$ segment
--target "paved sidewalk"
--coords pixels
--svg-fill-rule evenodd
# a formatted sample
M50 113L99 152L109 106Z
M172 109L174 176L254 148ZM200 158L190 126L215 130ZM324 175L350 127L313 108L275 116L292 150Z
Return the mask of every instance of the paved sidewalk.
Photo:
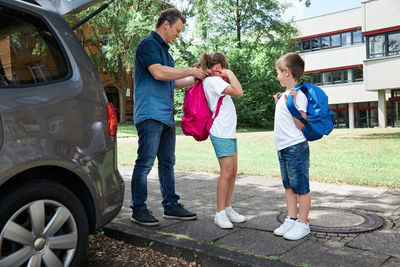
M312 231L308 237L298 241L288 241L274 235L273 230L280 225L279 218L284 217L285 205L284 193L280 179L262 177L238 176L232 203L235 210L246 216L247 222L238 224L231 230L223 230L214 225L213 219L216 207L215 191L218 174L176 172L176 190L186 208L198 214L198 219L193 221L164 220L157 172L154 168L148 179L148 207L160 221L160 225L156 227L143 227L131 222L130 196L130 181L133 167L120 166L119 168L126 184L124 205L120 213L105 229L105 233L139 246L149 246L171 256L180 256L188 260L198 259L203 266L319 266L323 267L336 266L400 266L400 190L343 185L339 185L311 182L312 208L311 225L315 222L331 227L359 224L362 218L356 215L342 216L340 212L333 212L331 218L328 212L316 210L324 207L365 212L382 217L385 222L383 226L376 230L363 233L329 233Z

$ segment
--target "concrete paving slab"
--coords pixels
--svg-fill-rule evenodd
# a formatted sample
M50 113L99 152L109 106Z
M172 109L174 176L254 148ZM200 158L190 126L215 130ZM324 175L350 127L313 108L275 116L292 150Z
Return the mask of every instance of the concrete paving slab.
M281 223L279 222L276 215L280 213L276 210L269 211L264 209L257 212L253 212L249 211L248 215L246 215L247 221L246 221L244 226L247 228L258 230L262 230L266 231L273 232L273 230L279 227Z
M278 256L304 242L306 240L294 241L288 241L280 237L275 236L274 234L270 232L252 229L241 229L241 230L226 236L217 241L216 244L221 245L225 247L232 248L249 252L257 255L268 256Z
M196 220L192 221L179 221L179 222L169 226L160 228L162 232L185 236L190 238L196 240L203 242L211 242L223 237L231 234L240 230L236 227L228 230L222 229L216 226L213 221L213 218L208 218L200 217Z
M325 191L325 193L330 194L332 194L338 196L347 196L345 197L351 196L366 197L370 198L370 197L374 198L378 196L387 190L386 188L374 187L367 187L352 185L342 185L344 184L335 185L335 184L330 186L329 190Z
M351 241L347 245L348 247L357 248L365 250L383 253L389 255L396 257L400 257L400 233L396 231L384 230L365 234L359 236Z
M321 193L325 195L330 192L330 189L334 186L333 184L329 184L325 183L317 182L311 180L310 183L310 191L313 192L317 192Z
M180 179L175 181L175 185L176 189L185 188L185 187L190 185L189 189L190 188L194 190L196 189L199 190L203 190L207 191L210 189L208 188L213 188L213 191L215 191L216 185L216 180L212 179L206 180L208 179L198 179L196 180L192 179L188 179L187 176L179 178Z
M394 212L400 204L400 194L398 197L394 194L386 193L386 192L380 196L375 198L361 197L354 196L346 198L345 201L340 204L342 208L355 208L369 211L374 212L381 212L385 213Z
M389 259L389 256L371 252L344 247L342 243L333 241L323 242L315 240L307 240L292 250L288 251L282 256L282 260L296 265L308 264L313 267L362 266L380 266Z
M389 260L384 263L381 267L399 267L400 265L400 258L390 258Z
M180 171L181 176L176 180L180 180L180 178L184 178L183 177L190 180L197 180L202 181L213 180L217 180L219 176L219 174L212 173L208 173L190 172L191 173L187 172L183 173L183 175Z
M277 207L286 207L285 197L283 191L279 192L275 190L271 192L262 191L260 190L257 194L244 200L245 201L238 202L234 202L235 206L248 207L248 209L261 210L267 210L274 209Z
M346 198L348 196L331 194L325 192L313 191L311 191L312 202L312 206L322 206L337 207L342 206L342 203L347 203Z
M264 186L274 188L283 188L282 183L280 178L273 178L258 176L238 176L236 181L236 185L245 185L249 186L256 185Z

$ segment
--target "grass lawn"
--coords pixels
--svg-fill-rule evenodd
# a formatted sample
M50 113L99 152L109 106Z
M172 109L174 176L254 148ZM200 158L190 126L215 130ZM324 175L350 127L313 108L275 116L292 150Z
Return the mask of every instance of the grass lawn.
M332 183L343 183L368 186L381 186L400 189L400 128L389 128L383 129L376 128L372 129L336 129L328 136L318 141L310 142L310 180ZM255 132L250 129L245 129L238 134L238 147L239 153L238 174L245 175L280 177L279 165L276 152L274 148L273 135L272 131ZM219 167L210 141L197 142L191 137L180 135L181 128L177 126L176 159L175 169L190 171L211 172L219 173ZM133 165L136 158L137 138L118 138L118 164L123 165ZM118 131L118 137L137 136L133 125L121 125Z

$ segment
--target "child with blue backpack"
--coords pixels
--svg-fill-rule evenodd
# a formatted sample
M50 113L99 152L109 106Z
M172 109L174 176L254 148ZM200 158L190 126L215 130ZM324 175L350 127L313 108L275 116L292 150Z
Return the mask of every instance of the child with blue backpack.
M220 107L218 115L214 120L210 130L210 138L214 148L220 167L220 176L217 185L217 211L214 218L215 224L221 228L226 229L234 228L232 222L240 223L245 221L245 217L239 214L231 207L231 203L237 172L237 162L238 158L236 132L237 117L235 107L231 97L240 97L244 94L240 83L233 72L228 67L228 63L226 57L221 53L212 53L206 52L201 57L196 66L203 69L211 69L211 74L202 81L205 95L210 111L215 114L218 106ZM229 84L224 78L229 78ZM222 105L217 103L222 101Z
M310 233L310 228L308 220L308 216L311 204L311 195L309 185L309 147L308 142L302 131L305 126L304 123L292 116L286 104L288 97L293 97L293 102L303 118L307 120L307 109L308 101L306 95L300 90L295 90L294 87L298 84L300 79L304 72L304 60L296 53L288 53L279 58L275 64L278 79L281 86L286 88L286 92L274 94L275 106L276 104L274 123L274 137L275 147L278 153L282 180L285 191L285 196L288 214L283 224L278 228L274 230L274 234L289 240L298 240L306 236ZM297 202L299 202L299 211L297 211Z

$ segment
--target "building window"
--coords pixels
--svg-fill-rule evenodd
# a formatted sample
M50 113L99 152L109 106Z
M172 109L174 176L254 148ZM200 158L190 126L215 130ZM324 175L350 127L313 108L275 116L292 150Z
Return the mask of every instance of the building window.
M356 128L365 128L376 127L379 125L378 120L378 113L377 109L378 103L376 102L365 102L363 103L356 103L355 106L355 114Z
M396 55L400 54L400 32L396 33L390 34L388 36L388 50L389 56L392 55Z
M109 43L109 39L108 36L102 36L102 53L105 54L107 53L107 47Z
M333 71L332 73L332 77L333 83L340 83L344 82L342 80L342 75L343 71L342 70L340 71Z
M351 32L343 32L341 36L342 46L349 45L351 44Z
M363 41L362 32L361 30L356 30L358 31L353 31L352 34L352 42L353 44L360 43Z
M348 70L344 70L342 76L343 74L343 80L341 80L345 83L347 83L349 81L348 74Z
M320 43L320 38L314 38L311 40L312 50L317 50L321 48Z
M319 72L315 72L310 74L305 74L309 76L310 76L310 82L317 85L325 84L323 85L330 84L345 83L363 81L363 70L362 66L357 68L352 68L339 70Z
M375 58L388 56L399 55L400 53L400 30L395 32L389 32L377 35L367 36L367 58Z
M369 54L370 58L383 57L385 54L385 36L383 35L377 35L369 38Z
M354 69L353 70L353 82L362 81L363 81L363 69L361 68L356 68Z
M392 90L391 93L392 93L392 97L400 97L400 90Z
M313 73L311 76L311 83L312 83L316 85L321 85L322 83L322 77L321 73Z
M329 105L330 109L334 112L334 124L335 128L348 128L348 104L333 104Z
M313 51L323 49L333 48L343 46L357 44L363 42L363 39L361 30L354 30L356 31L351 31L321 36L308 39L304 39L299 41L299 47L304 51Z
M399 127L400 125L400 90L392 90L391 93L391 98L389 98L389 105L387 108L387 125L390 126L395 127Z
M321 37L321 48L324 49L329 48L331 46L330 41L330 36L325 36Z
M311 47L310 42L310 40L304 40L306 41L302 41L302 49L305 51L309 51Z
M322 84L331 84L332 82L332 73L330 72L322 72Z
M340 36L342 35L338 34L333 34L335 35L331 35L331 46L333 47L337 47L341 45L341 38Z

